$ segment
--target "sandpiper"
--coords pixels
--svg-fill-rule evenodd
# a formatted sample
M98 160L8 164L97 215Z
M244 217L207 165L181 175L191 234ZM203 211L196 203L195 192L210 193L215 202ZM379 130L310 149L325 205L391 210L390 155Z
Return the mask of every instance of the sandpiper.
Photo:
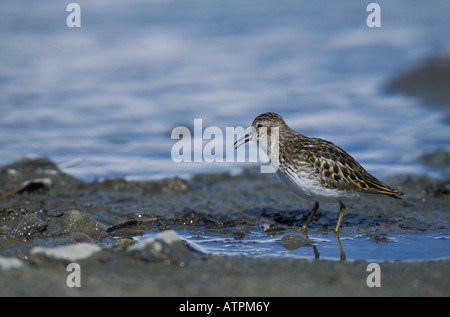
M335 230L338 234L345 209L343 200L356 198L361 194L374 194L385 195L395 198L404 194L380 181L369 173L351 156L341 148L328 141L318 138L310 138L294 131L288 126L280 115L272 112L267 112L256 117L253 122L251 133L244 136L234 143L236 148L251 140L257 143L266 153L272 164L276 163L276 171L280 178L298 195L303 198L315 201L311 214L302 228L306 231L309 224L319 207L319 202L340 202L340 213Z

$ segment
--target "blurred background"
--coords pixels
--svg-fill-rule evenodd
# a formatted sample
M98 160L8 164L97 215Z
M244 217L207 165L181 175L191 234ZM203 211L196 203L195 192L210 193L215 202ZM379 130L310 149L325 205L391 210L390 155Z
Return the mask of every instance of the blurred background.
M366 23L368 1L256 0L141 0L77 1L81 8L81 28L69 28L66 23L68 2L46 0L30 2L3 0L0 4L0 166L29 155L45 156L62 166L64 171L84 180L121 176L134 179L176 176L184 177L203 172L236 172L252 163L173 163L170 150L178 140L171 140L171 130L178 126L193 127L195 117L203 119L203 127L248 127L256 116L267 111L279 112L293 129L306 135L328 139L345 149L371 172L380 177L401 174L426 174L439 177L448 174L450 143L450 113L444 102L405 92L390 83L435 58L449 59L450 44L449 1L377 1L381 8L381 28L369 28ZM432 89L434 75L424 80ZM450 87L450 81L444 76L444 87Z

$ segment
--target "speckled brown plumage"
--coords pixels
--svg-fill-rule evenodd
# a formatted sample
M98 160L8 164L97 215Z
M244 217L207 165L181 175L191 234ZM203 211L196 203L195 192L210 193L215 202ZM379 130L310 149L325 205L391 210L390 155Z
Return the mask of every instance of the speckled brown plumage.
M351 156L339 147L330 142L316 138L308 138L296 133L297 135L294 140L281 145L280 155L284 156L284 163L288 164L297 160L303 160L310 168L314 169L314 175L323 186L331 189L335 189L375 194L383 194L398 198L397 196L402 194L397 190L392 188L380 181L369 173Z
M396 198L403 193L385 184L369 173L351 156L341 148L326 140L307 137L290 129L281 116L272 112L267 112L256 117L252 124L252 133L246 136L244 141L240 145L252 140L262 145L272 162L278 161L277 171L281 179L287 183L299 196L316 201L312 214L304 226L305 230L309 222L317 209L319 201L339 201L341 208L336 232L338 231L345 208L342 199L357 197L359 193L386 195ZM278 151L271 153L271 142L274 136L278 137Z

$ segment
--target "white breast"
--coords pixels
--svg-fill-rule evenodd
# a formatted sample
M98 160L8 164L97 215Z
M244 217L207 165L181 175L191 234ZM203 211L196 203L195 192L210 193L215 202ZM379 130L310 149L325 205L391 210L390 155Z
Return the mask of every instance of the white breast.
M302 198L319 202L334 202L345 199L357 198L360 194L356 192L348 192L340 190L327 188L322 185L314 176L313 174L305 171L293 172L289 170L284 170L278 169L277 173L279 176L289 187L293 191Z

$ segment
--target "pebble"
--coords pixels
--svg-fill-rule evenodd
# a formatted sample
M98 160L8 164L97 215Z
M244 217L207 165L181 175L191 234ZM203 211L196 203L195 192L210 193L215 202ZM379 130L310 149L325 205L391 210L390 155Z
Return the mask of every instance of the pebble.
M87 258L96 253L102 250L102 248L96 244L86 243L77 243L73 244L64 246L52 247L34 247L31 251L31 256L41 255L57 259L67 260L72 262L80 260Z
M146 238L134 245L128 248L129 254L137 256L141 260L147 262L152 262L170 264L177 264L183 267L186 263L198 258L198 254L189 248L188 248L175 231L171 230L167 230L160 233L155 236Z
M0 270L4 270L16 268L21 268L25 266L23 262L20 260L14 257L6 257L0 256Z

